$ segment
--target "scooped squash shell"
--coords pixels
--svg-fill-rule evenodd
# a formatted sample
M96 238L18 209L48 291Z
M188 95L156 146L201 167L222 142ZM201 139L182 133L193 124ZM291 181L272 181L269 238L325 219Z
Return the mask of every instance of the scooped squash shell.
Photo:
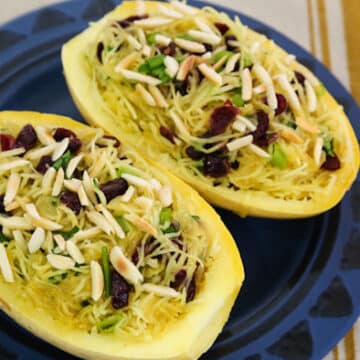
M228 318L229 314L244 278L244 273L240 257L234 241L216 213L198 194L187 185L164 170L148 162L148 166L157 178L169 183L184 199L183 206L187 207L186 203L191 203L203 221L209 235L209 240L211 247L210 255L212 259L206 272L204 283L195 300L189 304L186 313L169 325L166 332L160 334L147 341L138 341L134 338L123 337L115 334L90 334L71 325L71 318L66 322L57 321L41 307L41 293L38 300L39 306L33 307L32 302L26 301L26 297L19 296L16 283L6 283L0 275L0 308L14 320L34 334L69 353L88 359L193 359L197 358L211 346ZM70 129L75 132L86 126L65 117L28 112L0 112L0 129L12 129L16 135L23 125L63 127Z
M282 192L292 194L292 183L284 181L284 189L278 190L276 194L258 189L239 189L235 192L225 186L216 186L203 180L190 171L180 171L178 161L157 140L148 135L144 140L138 131L128 131L124 125L125 119L116 117L105 105L97 89L85 60L85 54L90 44L94 42L99 31L109 19L121 20L136 13L136 2L125 2L112 12L64 45L62 53L64 72L70 91L77 106L87 121L94 125L102 127L108 131L117 135L121 140L138 149L147 157L159 162L169 170L197 189L207 200L217 205L231 210L244 216L249 215L279 218L298 218L311 216L325 211L336 205L350 187L359 169L359 146L349 121L345 114L330 94L325 89L320 101L329 114L333 112L332 119L332 127L342 134L343 143L337 145L337 154L341 161L341 168L332 174L331 186L324 188L317 185L310 201L305 195L302 199L283 196ZM247 35L253 38L254 43L258 42L265 46L276 46L261 35L249 30ZM293 60L292 69L307 73L311 78L316 79L309 71ZM158 3L154 2L145 2L147 14L156 12ZM306 191L299 183L297 188L299 192ZM283 56L287 55L284 51L276 48ZM290 140L296 142L300 140L293 136ZM290 149L288 157L294 157ZM313 185L307 184L308 189ZM231 23L230 18L226 22Z

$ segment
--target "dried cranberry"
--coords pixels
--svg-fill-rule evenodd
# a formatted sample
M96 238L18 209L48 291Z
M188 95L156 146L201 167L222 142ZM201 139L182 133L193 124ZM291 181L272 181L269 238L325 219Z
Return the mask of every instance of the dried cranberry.
M257 139L254 139L253 143L260 147L266 147L270 144L278 140L279 138L279 134L275 132L274 133L268 134L267 134L264 136Z
M231 168L235 170L239 169L240 165L239 161L238 160L234 160L236 161L231 162L230 167L231 165Z
M57 128L55 131L54 136L53 134L54 139L58 142L62 141L64 138L68 138L73 139L71 138L76 138L76 137L75 133L68 129L64 128Z
M76 215L80 213L81 208L81 204L78 196L76 193L66 190L60 194L60 201L66 206L72 210Z
M223 23L218 22L214 23L215 27L219 30L222 35L223 35L229 30L229 26L228 25L224 23Z
M122 28L126 28L132 25L131 24L131 23L137 20L140 20L148 18L149 16L145 14L146 15L138 15L130 16L122 20L118 21L118 23Z
M126 281L120 274L113 270L112 272L111 281L111 289L112 301L112 305L114 309L119 309L124 307L128 305L130 288L129 284Z
M78 138L74 137L76 138L71 138L69 143L68 150L72 151L71 152L71 153L76 154L80 149L82 145L82 141Z
M298 82L303 86L304 86L306 78L305 77L302 73L298 72L295 71L295 76Z
M225 37L225 41L227 50L230 51L234 51L238 49L238 47L236 46L232 46L234 45L230 44L231 42L236 41L238 40L236 36L234 35L229 35Z
M117 148L120 147L120 142L116 137L109 135L105 135L104 138L106 139L113 140L114 144L113 143L113 147Z
M326 155L326 159L322 166L322 168L326 170L333 171L340 169L341 166L340 161L337 155L335 153L334 156L332 156Z
M170 283L170 287L175 289L178 290L185 280L187 275L186 270L182 269L176 273L173 281L171 282Z
M14 148L16 144L16 140L15 139L12 135L6 134L0 134L0 150L2 151L6 151L10 150Z
M263 111L261 110L257 112L257 116L258 124L256 129L252 134L255 140L265 136L267 131L268 131L269 125L269 118L267 114Z
M73 173L72 177L77 179L82 180L83 176L83 171L78 170L80 169L75 169Z
M122 195L127 191L128 187L128 183L125 179L119 178L114 180L113 180L101 185L100 186L101 191L103 192L106 198L107 202L109 202L116 197L120 195Z
M174 131L170 129L165 127L166 126L160 126L160 134L170 142L173 144L175 144L174 137L175 137L175 133Z
M276 94L277 101L278 105L275 111L275 115L279 115L287 110L288 106L288 103L285 97L281 94Z
M49 167L51 167L53 162L51 156L43 156L40 160L36 168L37 171L42 174L45 174Z
M210 132L213 136L218 135L224 133L227 129L233 122L239 113L239 109L232 105L226 104L213 110L210 119Z
M196 287L195 274L194 274L187 288L186 301L186 302L190 302L195 298L196 292Z
M212 155L208 155L205 157L203 171L205 175L208 175L213 177L216 178L224 176L228 173L230 169L230 165L228 159L226 158L219 157Z
M35 146L37 142L37 136L35 130L31 124L26 124L22 129L18 135L16 139L16 147L23 147L27 150L29 150Z
M3 194L1 195L0 196L0 213L5 214L6 214L5 206L4 203L4 199L5 195Z
M193 146L190 146L186 148L185 151L188 157L192 159L193 160L199 160L203 158L205 154L200 151L196 150Z
M173 56L172 57L176 55L176 44L173 42L171 42L167 47L163 47L161 50L162 54L169 56Z
M104 44L101 42L99 42L97 46L97 50L96 53L98 61L102 64L103 62L102 58L102 54L104 49Z
M138 265L139 261L139 251L138 247L137 247L132 255L131 259L132 261L135 265Z

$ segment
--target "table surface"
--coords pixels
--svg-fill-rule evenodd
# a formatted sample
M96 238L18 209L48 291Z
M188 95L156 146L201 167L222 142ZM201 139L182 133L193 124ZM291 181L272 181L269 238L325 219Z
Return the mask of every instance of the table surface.
M217 4L231 8L253 17L273 27L301 45L306 49L311 52L329 68L360 103L360 63L357 59L359 55L360 31L354 32L349 30L356 28L357 22L360 16L360 0L271 0L271 11L264 4L264 0L206 0L211 4ZM0 0L0 4L4 4L0 13L0 25L17 16L46 5L55 4L64 0L17 0L13 1L5 0ZM326 358L326 360L351 360L360 359L360 345L355 340L360 338L360 321L358 321L350 332Z

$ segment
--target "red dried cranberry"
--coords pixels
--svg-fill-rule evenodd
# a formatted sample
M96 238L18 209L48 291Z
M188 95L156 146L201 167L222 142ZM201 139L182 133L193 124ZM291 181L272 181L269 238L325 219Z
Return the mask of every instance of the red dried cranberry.
M114 144L113 143L113 147L117 148L120 147L120 142L116 137L109 135L105 135L104 138L106 139L113 140Z
M37 136L35 130L31 124L26 124L22 129L18 135L16 139L16 147L23 147L27 150L29 150L35 146L37 142Z
M76 193L66 190L60 194L60 201L66 206L72 210L76 215L80 213L81 208L81 204L78 196Z
M111 289L112 301L112 305L114 309L119 309L124 307L128 305L129 297L130 287L126 280L118 273L114 270L112 271L111 282Z
M270 144L278 140L279 138L279 134L275 132L276 133L266 134L265 136L255 139L254 139L253 143L260 147L266 147Z
M101 191L103 192L106 198L107 202L109 202L116 197L120 195L122 195L127 191L128 187L128 183L125 179L121 178L120 178L113 180L101 185L100 186Z
M300 85L301 84L303 86L304 86L306 78L305 77L302 73L298 72L295 71L295 76L296 78Z
M97 46L97 50L96 53L98 61L102 64L103 62L102 58L102 54L104 49L104 44L101 42L99 42Z
M206 155L204 162L203 170L204 174L212 177L216 178L224 176L228 173L230 169L230 165L228 159L226 158L219 157L212 155Z
M171 282L170 283L170 287L175 289L178 290L185 280L187 275L186 270L182 269L176 273L173 281Z
M140 20L148 18L149 16L145 14L146 15L136 15L130 16L122 20L118 21L118 23L122 28L126 28L132 25L131 24L131 23L137 20Z
M263 111L261 110L257 112L257 116L258 124L256 129L252 134L255 140L265 136L267 131L268 131L269 125L269 118L267 114Z
M77 179L82 180L83 176L83 171L78 170L80 169L75 169L73 174L72 177Z
M4 199L5 195L3 194L1 195L0 196L0 213L5 214L6 214L5 206L4 203Z
M16 144L16 140L15 139L12 135L6 134L0 134L0 150L2 151L6 151L10 150L14 148Z
M36 168L37 171L42 174L45 174L48 169L48 168L52 166L52 160L51 156L43 156L40 160Z
M196 150L193 146L190 146L186 148L185 151L188 157L192 159L193 160L199 160L203 158L205 154L200 151Z
M228 25L224 23L223 23L218 22L214 23L215 27L219 30L222 35L223 35L229 30L229 26Z
M331 171L335 171L339 169L340 169L341 166L340 161L337 155L336 154L333 156L326 155L326 159L322 166L323 169Z
M80 149L82 145L82 141L78 138L71 138L69 143L68 150L72 151L71 152L71 153L76 154Z
M231 104L225 103L224 105L217 108L212 112L210 119L210 132L213 136L218 135L224 133L227 129L233 122L239 113L239 109Z
M195 272L187 288L186 301L187 302L191 302L195 297L196 293L196 289Z
M285 97L281 94L276 94L277 101L278 105L275 111L275 115L279 115L287 110L288 106L288 103Z
M238 47L236 46L232 46L234 45L230 44L231 42L236 41L238 40L236 36L234 35L229 35L225 37L225 41L226 47L228 51L234 51L238 49Z
M175 144L174 137L175 137L175 133L174 131L170 129L165 127L166 126L160 126L160 134L170 142L173 144Z
M58 142L62 141L64 138L68 138L73 139L71 138L76 138L76 137L75 133L68 129L64 128L57 128L55 131L54 136L53 134L54 139Z
M132 255L131 259L132 261L135 265L138 265L139 261L139 251L138 247L137 247Z
M161 51L163 55L172 56L172 57L176 55L176 44L173 42L171 42L167 47L163 47L161 50Z
M230 167L231 165L231 168L235 170L239 169L240 165L239 161L238 160L234 160L236 161L231 162Z

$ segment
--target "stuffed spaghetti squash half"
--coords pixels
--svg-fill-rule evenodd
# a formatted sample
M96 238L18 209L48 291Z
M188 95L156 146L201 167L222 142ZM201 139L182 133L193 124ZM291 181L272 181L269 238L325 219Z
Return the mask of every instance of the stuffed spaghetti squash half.
M165 171L138 156L136 152L128 149L114 137L104 134L103 130L88 127L64 117L28 112L0 112L0 307L12 318L34 334L68 352L87 359L196 359L209 348L225 324L244 277L243 267L234 241L218 216L198 194L184 183Z
M118 135L120 139L141 151L147 157L160 163L194 187L210 202L243 215L251 215L284 218L306 217L323 212L337 204L351 185L359 169L359 147L352 128L343 110L314 75L272 41L244 26L239 19L231 20L227 15L209 7L198 9L174 0L168 4L153 2L126 2L63 46L62 57L65 76L75 102L87 121Z

